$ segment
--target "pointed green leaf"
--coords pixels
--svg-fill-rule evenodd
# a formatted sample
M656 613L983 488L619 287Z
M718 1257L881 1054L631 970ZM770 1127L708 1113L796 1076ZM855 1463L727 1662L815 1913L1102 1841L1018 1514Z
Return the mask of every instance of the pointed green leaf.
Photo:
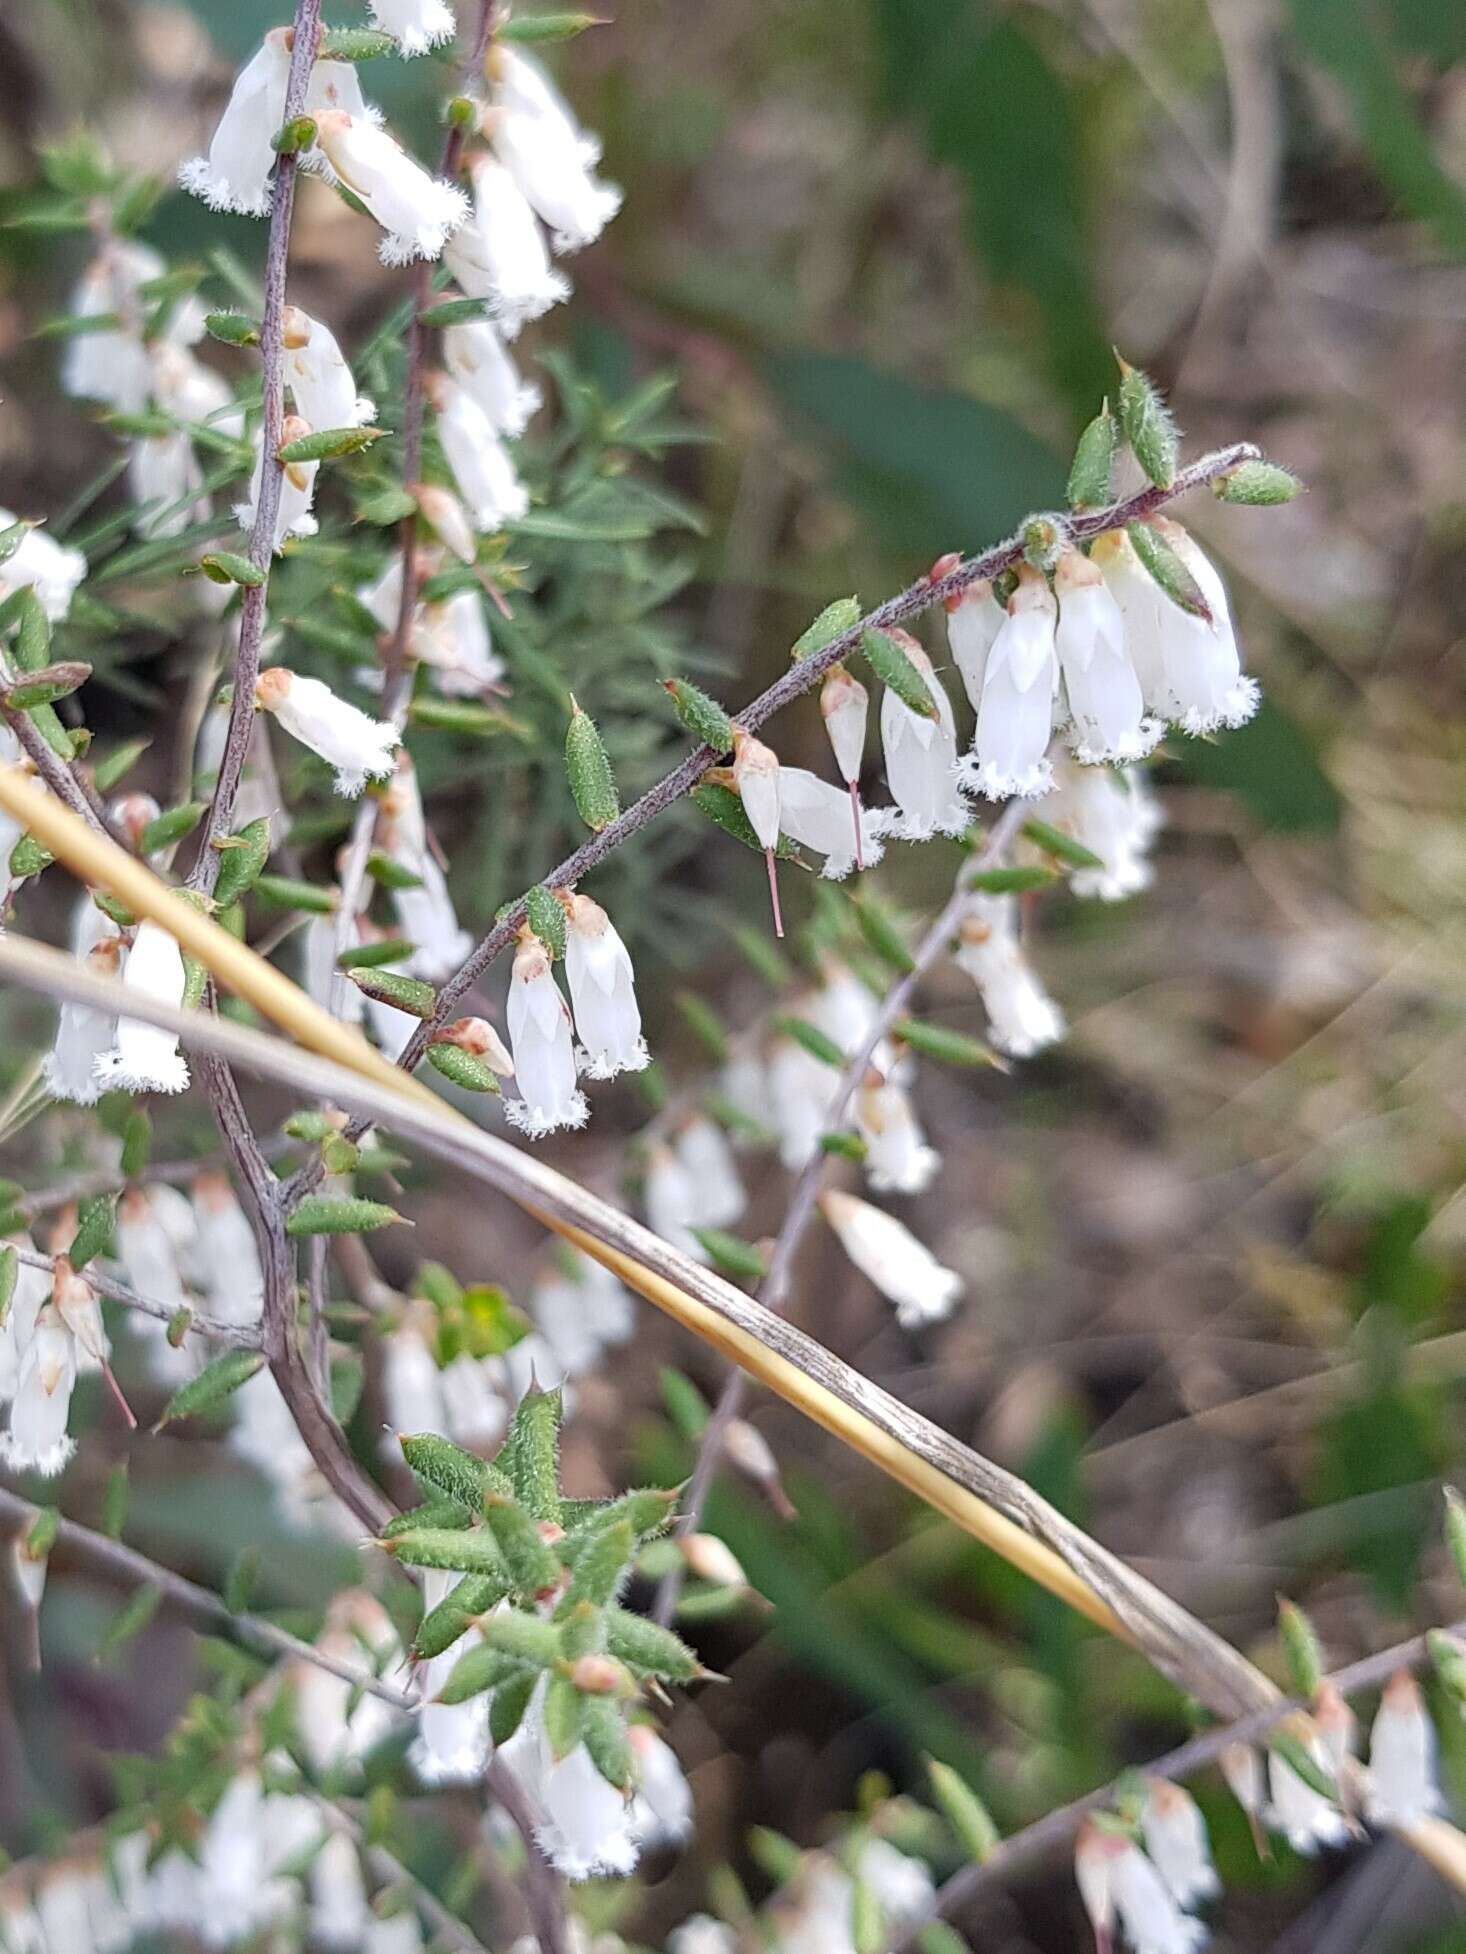
M1077 445L1066 489L1066 498L1070 507L1078 510L1102 507L1111 500L1113 467L1118 441L1118 426L1106 400L1099 413L1085 428Z
M1277 506L1291 501L1301 492L1302 484L1288 469L1260 459L1242 463L1239 467L1213 481L1213 490L1219 500L1243 506Z
M312 1236L362 1233L406 1221L396 1210L384 1204L354 1197L306 1196L298 1204L286 1222L286 1234L294 1238Z
M908 709L922 717L934 719L938 716L938 708L930 686L898 642L886 631L867 628L862 637L860 648L875 674Z
M265 1357L263 1351L237 1348L225 1352L175 1391L162 1412L155 1429L160 1429L182 1418L193 1416L216 1408L264 1367Z
M1210 607L1197 581L1176 552L1151 523L1133 522L1127 526L1127 534L1137 554L1153 579L1169 599L1184 611L1209 624L1213 621Z
M565 740L565 764L573 798L578 812L588 828L597 833L612 823L620 814L620 803L610 763L594 721L572 700L572 711Z
M1150 481L1160 487L1171 488L1177 473L1178 439L1174 423L1159 391L1145 373L1120 359L1119 417L1127 440L1138 463Z
M833 601L825 607L799 637L791 649L791 659L797 662L816 654L853 629L860 621L862 613L859 598L853 595Z
M699 743L707 746L717 755L726 754L732 750L734 729L731 718L716 700L689 681L678 678L662 682L682 725Z

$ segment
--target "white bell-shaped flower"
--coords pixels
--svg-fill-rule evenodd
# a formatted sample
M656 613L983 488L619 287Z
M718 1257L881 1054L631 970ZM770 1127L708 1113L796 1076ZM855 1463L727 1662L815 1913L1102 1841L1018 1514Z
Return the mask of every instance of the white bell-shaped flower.
M411 974L439 983L462 963L473 946L473 937L459 925L443 871L429 846L415 772L405 749L399 749L393 779L381 801L377 830L377 843L394 863L419 879L416 885L392 890L393 907L400 930L415 946L406 968Z
M429 175L384 129L340 111L328 110L315 116L318 145L336 178L361 201L385 233L378 252L384 265L402 265L417 259L438 259L448 238L467 217L469 206L464 193L455 185Z
M1099 865L1076 868L1070 872L1069 885L1075 896L1120 901L1148 887L1154 877L1149 852L1164 821L1164 813L1142 770L1080 766L1061 758L1055 765L1054 787L1035 810L1036 818L1068 836L1099 859Z
M659 1142L649 1147L643 1186L643 1200L649 1228L666 1242L695 1261L705 1263L709 1260L707 1252L692 1230L704 1225L699 1207L697 1189L691 1173L672 1148Z
M852 1263L896 1306L898 1322L906 1329L915 1329L949 1316L965 1286L960 1275L940 1264L927 1248L895 1217L843 1191L829 1190L820 1199L821 1210Z
M694 1815L691 1789L674 1751L649 1725L634 1724L627 1733L636 1766L638 1786L631 1813L631 1827L638 1846L646 1850L684 1844L691 1835Z
M442 1430L446 1419L440 1369L432 1346L433 1318L427 1309L413 1309L396 1328L382 1338L383 1456L388 1459L399 1458L398 1436Z
M497 1445L507 1429L509 1410L502 1387L503 1368L489 1360L481 1361L465 1351L453 1358L440 1372L446 1433L455 1442L470 1449L486 1450Z
M287 463L282 469L271 547L277 554L290 536L307 537L315 534L318 526L311 510L319 463L315 461ZM234 505L234 514L241 528L252 531L259 506L265 459L261 435L257 433L255 440L255 460L247 498ZM282 422L281 447L287 446L314 431L302 417L291 414Z
M426 54L432 47L451 41L457 32L456 16L446 0L369 0L372 21L379 30L392 36L397 42L402 58L409 59Z
M1398 1671L1385 1688L1371 1731L1365 1814L1371 1824L1382 1827L1408 1827L1438 1812L1443 1804L1438 1781L1435 1734L1419 1686L1407 1670Z
M48 1271L25 1261L19 1261L10 1307L0 1328L0 1403L13 1398L17 1389L23 1355L32 1337L39 1314L51 1296L51 1279ZM12 1246L33 1252L33 1244L26 1234L11 1237Z
M573 252L593 241L621 206L621 191L593 174L600 147L579 128L564 102L534 61L517 50L495 50L497 84L494 105L485 122L496 151L511 172L527 200L552 231L557 252Z
M175 1093L185 1090L189 1082L189 1069L178 1048L177 1034L124 1016L119 1020L114 1048L97 1058L93 1073L102 1090ZM157 1002L179 1008L183 1001L186 979L183 957L175 938L158 925L145 919L139 926L122 972L123 986Z
M570 1270L558 1270L535 1283L531 1307L540 1335L546 1340L569 1375L578 1376L594 1368L606 1348L626 1342L635 1329L635 1311L631 1295L612 1273L588 1258L575 1256Z
M40 528L31 528L0 570L0 598L22 587L32 587L50 622L61 622L68 613L72 597L87 574L87 561L80 551L58 544ZM11 527L17 519L8 509L0 508L0 531Z
M393 724L377 721L330 690L322 681L290 672L285 667L272 667L261 673L254 692L258 708L271 713L288 734L327 761L335 770L335 791L349 798L361 794L368 778L387 778L393 771L393 753L400 743L400 733Z
M224 378L198 358L188 346L178 345L165 338L155 342L151 348L151 382L154 402L179 421L209 426L234 438L242 438L245 424L244 410Z
M693 1188L696 1226L728 1229L742 1216L747 1198L728 1137L721 1126L702 1113L695 1113L682 1124L675 1139L675 1153Z
M211 1313L222 1320L242 1327L259 1321L263 1304L263 1277L255 1233L225 1173L207 1169L196 1177L193 1188L195 1231L193 1259L200 1287L208 1300Z
M742 727L735 727L732 781L757 840L765 855L771 903L776 936L784 935L779 899L775 855L779 843L781 819L781 767L773 750L747 733Z
M788 1171L798 1172L817 1151L839 1083L837 1074L792 1039L779 1038L770 1049L766 1069L767 1102L763 1114L776 1132L781 1163Z
M1210 624L1168 602L1163 618L1164 689L1156 709L1187 733L1200 734L1241 725L1254 716L1261 698L1256 682L1244 676L1225 586L1217 570L1182 525L1158 515L1152 523L1194 577L1213 616Z
M737 1954L738 1938L734 1928L706 1913L696 1913L671 1931L666 1940L667 1954Z
M208 513L207 499L202 497L202 474L188 434L181 430L161 435L139 437L130 443L127 475L129 496L140 512L135 524L138 535L150 538L176 535Z
M330 1831L309 1867L309 1931L312 1942L324 1948L344 1950L348 1954L362 1946L372 1919L357 1846L344 1832Z
M88 265L72 294L69 313L76 320L109 318L113 323L99 330L79 332L65 340L60 361L61 384L66 393L75 398L100 401L122 414L139 414L146 406L152 386L152 362L141 336L142 312L137 296L138 279L131 277L122 246L104 247Z
M1006 617L988 653L973 747L963 762L962 777L974 790L991 798L1042 793L1049 784L1052 772L1046 754L1052 729L1058 674L1055 633L1057 614L1054 599L1041 573L1027 564L1021 566Z
M565 966L583 1070L592 1079L609 1079L624 1071L640 1071L650 1063L635 992L634 972L628 951L603 908L589 897L575 892L566 898L567 928Z
M779 816L781 831L797 844L825 857L821 873L826 880L843 880L857 864L865 869L877 865L884 855L884 834L891 818L886 811L864 810L854 803L859 823L859 843L856 839L851 798L806 769L782 766L779 775Z
M524 931L514 958L506 1010L508 1035L520 1097L506 1104L506 1116L529 1137L541 1137L557 1128L582 1126L589 1114L584 1095L576 1088L576 1064L571 1014L556 982L549 952L530 932Z
M859 794L859 779L862 768L867 724L869 696L865 687L838 661L827 672L820 691L820 711L836 763L849 795L851 832L857 867L865 868L864 825Z
M1195 1801L1182 1787L1167 1780L1155 1779L1148 1782L1146 1800L1140 1819L1145 1848L1176 1904L1187 1912L1220 1892L1220 1883L1212 1861L1205 1822Z
M602 1776L582 1743L557 1761L544 1726L542 1680L514 1736L496 1752L498 1763L512 1772L535 1815L535 1837L540 1848L559 1872L574 1882L601 1875L626 1875L634 1869L639 1849L633 1826L633 1803Z
M138 1294L175 1312L188 1306L188 1299L173 1242L145 1189L130 1186L119 1200L114 1237L117 1261L128 1285ZM134 1322L145 1338L149 1370L158 1382L172 1386L195 1373L198 1344L194 1338L175 1348L167 1339L165 1322L141 1315Z
M44 1083L55 1098L84 1106L94 1104L103 1090L96 1073L97 1061L115 1045L116 1016L86 1004L64 1003L60 1009L54 1044L41 1065ZM121 969L121 940L115 934L94 944L84 958L87 970L93 975L115 978Z
M499 331L507 338L515 338L525 322L538 318L571 295L569 281L553 268L542 231L530 205L505 165L485 151L470 166L474 200L472 216L447 240L443 261L464 293L487 302Z
M472 1783L482 1777L491 1752L488 1725L490 1698L487 1692L455 1706L435 1701L464 1651L476 1638L471 1630L469 1643L462 1640L419 1666L418 1679L421 1700L416 1715L416 1731L408 1757L423 1784ZM462 1577L455 1572L425 1568L422 1575L424 1616L438 1606Z
M1083 764L1137 760L1154 749L1163 729L1159 721L1146 715L1140 682L1127 652L1124 618L1097 565L1076 549L1065 550L1054 577L1059 610L1055 643L1072 725L1071 740L1077 757Z
M893 630L886 634L896 641L925 684L936 708L935 718L914 712L888 687L882 696L880 720L883 755L888 784L901 816L892 831L913 842L939 834L961 835L972 817L958 783L956 731L952 705L924 649L905 631Z
M284 121L292 37L289 29L277 27L266 34L262 45L237 76L231 95L205 155L195 157L181 165L177 176L182 187L215 209L253 216L266 216L271 204L271 178L278 155L271 143Z
M318 1774L349 1771L400 1725L400 1712L381 1699L303 1657L288 1668L296 1706L297 1723L307 1760ZM373 1596L361 1589L348 1589L335 1595L314 1646L323 1655L388 1676L401 1667L404 1651L389 1614ZM252 1391L258 1377L243 1388Z
M1316 1853L1321 1846L1342 1846L1351 1836L1349 1821L1336 1803L1307 1783L1277 1751L1270 1751L1267 1758L1270 1801L1266 1814L1267 1824L1284 1835L1294 1851L1306 1856ZM1309 1754L1325 1776L1332 1776L1331 1763L1322 1741L1315 1735L1308 1739Z
M529 498L511 459L481 406L461 385L440 375L431 377L428 392L437 410L438 431L444 454L474 526L481 532L492 532L526 514Z
M442 335L443 358L450 374L475 400L498 433L509 438L517 437L543 402L540 387L523 379L494 326L486 320L474 320L448 327Z
M1124 1840L1111 1869L1111 1885L1119 1930L1136 1954L1188 1954L1203 1946L1208 1936L1204 1924L1182 1912L1151 1860L1130 1840Z
M1016 900L1013 896L975 893L960 926L954 961L977 985L987 1014L989 1038L996 1048L1013 1057L1030 1057L1063 1037L1066 1026L1062 1012L1045 991L1024 954L1018 937Z
M283 317L284 374L294 400L296 412L314 429L334 429L369 425L375 417L375 404L368 398L358 395L352 371L330 329L297 306L286 306Z
M501 688L506 671L503 662L494 651L484 605L477 591L464 589L440 601L423 603L409 642L412 655L431 669L436 689L446 697L480 698Z
M967 586L960 594L945 601L948 643L967 696L975 711L980 709L990 653L1006 620L1006 613L995 597L990 581L980 580ZM957 558L941 560L932 573L934 580L942 571L942 564L954 568Z
M76 1447L67 1434L67 1420L78 1368L77 1341L52 1302L41 1308L31 1336L21 1356L15 1394L9 1409L8 1429L0 1438L0 1459L14 1471L33 1471L43 1477L55 1477L64 1467Z
M874 1192L914 1195L925 1191L941 1165L941 1156L927 1142L908 1093L873 1069L857 1092L854 1104L855 1125L867 1148L864 1166L868 1184Z

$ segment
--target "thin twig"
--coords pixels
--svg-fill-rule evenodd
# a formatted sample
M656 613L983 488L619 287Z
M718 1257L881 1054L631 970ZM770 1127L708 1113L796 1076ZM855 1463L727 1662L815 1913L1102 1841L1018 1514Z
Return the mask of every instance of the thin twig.
M952 895L926 931L912 954L911 967L889 988L862 1043L844 1067L825 1122L825 1132L838 1131L879 1046L905 1012L916 987L947 950L970 896L970 876L1000 862L1028 811L1028 803L1014 800L1004 809L974 859L963 863ZM757 1295L769 1310L780 1314L785 1307L794 1260L812 1218L829 1159L817 1146L802 1168L792 1190ZM696 1531L715 1476L728 1429L742 1411L748 1388L745 1373L732 1369L702 1435L678 1523L679 1533ZM653 1615L664 1627L671 1622L682 1588L685 1570L676 1566L663 1577L656 1598Z
M213 843L229 832L254 723L256 681L258 677L283 473L276 456L282 440L284 379L283 323L289 242L298 169L298 157L292 152L277 157L267 243L260 342L263 415L258 499L246 553L262 580L243 589L226 741L213 794L188 886L211 894L223 859ZM287 124L303 112L319 34L321 0L297 0L283 120Z
M1002 1841L987 1860L961 1868L941 1885L928 1908L905 1927L888 1954L909 1954L931 1921L951 1914L994 1881L1021 1872L1069 1842L1086 1814L1113 1803L1123 1790L1118 1778L1053 1811ZM1283 1698L1229 1724L1210 1729L1141 1768L1146 1776L1178 1781L1194 1776L1213 1763L1233 1744L1255 1744L1289 1717L1310 1707L1302 1698ZM1337 1670L1327 1679L1344 1697L1385 1684L1398 1670L1419 1668L1430 1660L1428 1639L1423 1633ZM1466 1634L1466 1619L1446 1631L1457 1636Z
M140 1294L130 1287L88 1265L85 1270L85 1280L101 1296L165 1324L171 1323L178 1312L178 1307ZM261 1333L255 1326L243 1326L197 1312L188 1305L190 1319L187 1327L190 1334L201 1334L228 1345L246 1348L260 1348ZM26 1265L50 1273L54 1266L54 1257L13 1243L19 1260Z
M370 1671L332 1657L259 1616L231 1609L223 1599L121 1542L64 1518L57 1526L56 1544L129 1581L156 1587L170 1605L253 1646L257 1652L310 1663L406 1712L416 1708L416 1698L386 1683ZM0 1515L24 1529L33 1524L41 1510L8 1490L0 1489Z

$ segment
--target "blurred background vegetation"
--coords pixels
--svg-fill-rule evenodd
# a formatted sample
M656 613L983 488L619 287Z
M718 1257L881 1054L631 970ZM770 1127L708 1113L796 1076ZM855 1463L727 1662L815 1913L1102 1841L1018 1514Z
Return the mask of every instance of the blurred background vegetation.
M925 1073L922 1110L947 1163L914 1222L969 1283L969 1305L940 1330L908 1338L822 1239L810 1242L795 1295L798 1319L900 1395L1012 1466L1275 1671L1274 1594L1305 1601L1339 1662L1462 1610L1436 1549L1438 1481L1466 1473L1460 1311L1466 1153L1466 557L1466 9L1437 0L626 0L558 64L628 201L608 235L577 263L575 305L520 342L529 357L557 347L612 401L666 371L692 441L659 450L653 478L677 497L660 550L667 595L637 652L655 670L696 670L731 703L768 682L812 613L849 589L873 603L951 548L977 548L1060 496L1072 438L1113 381L1112 342L1166 385L1192 448L1245 436L1307 479L1309 494L1268 519L1203 503L1187 515L1227 569L1265 710L1244 732L1170 747L1158 770L1170 823L1153 892L1116 910L1051 900L1036 918L1037 959L1075 1025L1069 1042L1010 1076ZM762 1888L752 1822L809 1842L878 1782L917 1786L924 1750L969 1769L1009 1828L1178 1735L1172 1692L974 1547L922 1516L775 1405L755 1414L786 1463L794 1522L725 1486L710 1514L774 1608L704 1625L704 1653L735 1685L680 1706L670 1731L700 1799L696 1849L649 1872L636 1926L649 1941L698 1902L718 1860ZM37 146L85 122L124 165L165 171L199 147L234 68L282 13L275 0L32 0L0 11L0 207L35 184ZM43 1689L12 1666L1 1722L0 1822L24 1846L38 1810L88 1816L103 1792L97 1751L157 1741L185 1683L160 1627L110 1672L92 1662L109 1601L76 1580ZM1228 1888L1226 1947L1466 1948L1443 1891L1393 1844L1335 1865L1257 1864L1236 1809L1207 1794ZM0 495L15 510L60 512L112 453L111 439L57 395L52 345L31 336L81 268L84 240L0 230ZM742 1024L762 1001L697 918L757 913L757 863L685 824L624 865L642 951ZM656 1388L662 1362L717 1393L717 1367L654 1323L582 1393L567 1469L576 1490L687 1469L691 1449ZM154 1549L209 1580L270 1524L238 1471L175 1437L154 1441L134 1512ZM497 781L492 751L436 778L467 781L460 894L476 924L560 853L563 816L532 766ZM331 195L306 183L295 238L296 293L356 348L403 293ZM537 1246L512 1216L478 1224L422 1186L417 1241L470 1277L521 1285ZM588 615L559 661L592 711L626 714L623 791L656 777L667 751ZM965 1926L982 1949L1069 1948L1079 1927L1068 1886L1045 1879L993 1898ZM121 653L98 725L135 732L185 673L165 617ZM227 250L257 268L263 231L167 194L144 233L173 259ZM442 70L379 62L366 81L404 137L429 147ZM560 1158L610 1186L643 1108L631 1086ZM912 912L936 897L948 867L939 845L901 861L886 886ZM310 1606L334 1569L298 1548L277 1565L278 1598ZM665 999L656 1046L674 1082L700 1061ZM812 710L776 729L786 758L821 754ZM762 1168L750 1234L777 1225L784 1178ZM930 1013L965 1025L971 1003L955 982ZM512 712L537 709L511 642ZM34 1038L36 1014L10 1000L4 1020Z

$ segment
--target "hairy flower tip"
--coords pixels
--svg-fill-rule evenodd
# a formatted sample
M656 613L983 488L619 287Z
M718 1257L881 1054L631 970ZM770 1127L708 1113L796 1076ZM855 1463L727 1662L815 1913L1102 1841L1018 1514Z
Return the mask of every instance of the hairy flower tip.
M1265 1816L1270 1827L1283 1833L1293 1850L1308 1857L1323 1847L1343 1846L1351 1837L1350 1823L1336 1803L1305 1782L1279 1752L1271 1751L1267 1759L1270 1802ZM1326 1776L1333 1776L1332 1760L1322 1739L1315 1732L1306 1740L1310 1758Z
M959 928L959 941L953 960L976 984L989 1019L989 1036L993 1045L1011 1057L1028 1058L1062 1038L1066 1028L1063 1012L1048 995L1027 960L1019 941L1017 901L1010 895L995 895L974 892Z
M256 217L268 215L272 200L271 178L278 158L271 142L284 117L290 60L289 31L277 28L268 33L259 49L240 72L206 153L182 164L177 175L182 187L214 209Z
M444 261L463 293L486 301L499 330L507 338L514 338L524 325L570 297L570 282L551 265L544 237L532 208L505 165L486 152L472 163L473 214L445 245Z
M177 175L180 187L201 200L212 210L260 218L269 215L273 196L272 187L267 183L258 188L248 182L238 184L219 174L207 156L198 155L179 164ZM272 150L270 163L273 168L274 154Z
M1437 1778L1436 1739L1418 1684L1408 1671L1398 1670L1385 1689L1370 1734L1370 1751L1365 1814L1371 1824L1382 1827L1407 1827L1441 1810L1442 1798Z
M95 1059L94 1076L102 1090L154 1091L173 1095L188 1088L190 1074L174 1033L124 1016L118 1023L115 1046ZM153 1000L176 1008L182 1005L186 980L182 954L175 939L159 925L145 920L139 927L121 975L124 987Z
M585 1075L598 1080L614 1078L619 1072L644 1070L650 1060L634 985L634 972L630 956L604 909L585 895L573 894L567 898L567 931L565 963L576 1027L581 1042L580 1063Z
M104 1089L96 1074L97 1062L112 1050L116 1035L116 1015L87 1005L66 1003L61 1006L54 1043L42 1063L42 1078L54 1098L84 1106L95 1104ZM87 969L94 975L116 978L121 968L121 941L115 935L95 943L84 958Z
M447 238L464 222L470 209L466 195L454 184L430 176L386 131L340 110L326 110L316 116L317 140L321 152L341 183L357 197L386 234L378 250L383 263L390 266L440 257Z
M982 668L980 696L972 748L957 770L961 783L990 798L1027 797L1046 790L1052 773L1046 755L1053 727L1060 668L1056 644L1057 607L1043 575L1028 565L1021 566L1006 616L994 634ZM977 631L984 635L990 621L979 609Z
M400 56L404 59L416 58L453 39L457 30L455 13L445 0L370 0L370 15L376 27L396 39Z
M600 144L580 128L569 108L537 62L519 49L501 47L495 51L495 99L487 124L495 150L527 200L552 233L556 251L571 253L594 241L622 205L621 189L594 175Z
M1068 884L1076 896L1110 902L1122 900L1148 887L1153 879L1150 851L1164 822L1164 813L1143 772L1077 765L1062 759L1055 768L1054 788L1035 810L1036 818L1071 839L1097 858L1096 864L1072 869Z
M857 1129L866 1144L865 1175L872 1191L913 1195L923 1192L940 1169L941 1155L927 1143L912 1103L904 1088L874 1071L857 1092L854 1108Z

